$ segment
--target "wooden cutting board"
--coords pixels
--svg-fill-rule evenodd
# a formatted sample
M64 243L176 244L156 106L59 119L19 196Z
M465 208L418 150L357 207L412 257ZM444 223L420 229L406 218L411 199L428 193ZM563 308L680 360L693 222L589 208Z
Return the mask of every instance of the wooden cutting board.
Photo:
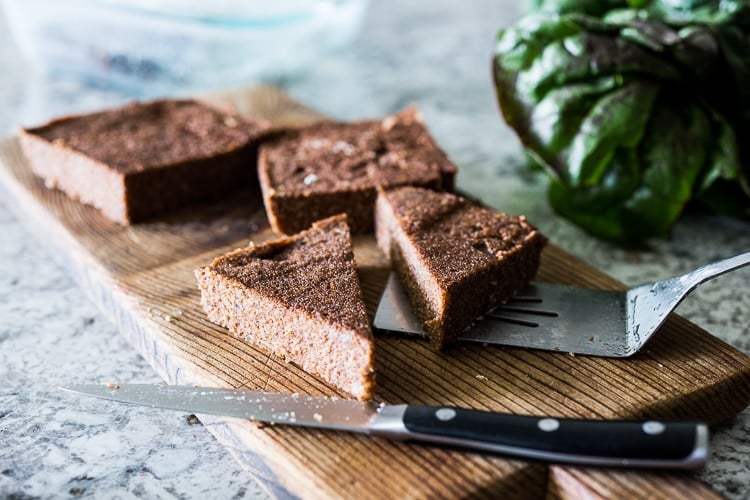
M226 251L272 237L257 188L235 193L222 202L201 205L151 222L125 228L109 222L95 210L72 201L59 192L47 190L31 172L14 137L0 141L0 186L4 187L8 206L61 258L74 277L164 379L172 383L344 396L318 379L209 323L201 310L193 270ZM750 358L675 314L643 350L631 359L615 360L492 346L463 345L441 353L432 351L424 341L381 335L376 344L377 398L390 403L446 404L521 414L598 418L699 418L714 424L729 419L750 404ZM646 495L715 496L711 490L687 474L561 467L328 431L257 425L243 420L205 416L200 419L240 462L252 469L260 455L268 470L253 471L303 497L369 498L499 496L538 498L555 497ZM265 87L211 98L246 113L264 116L281 125L303 124L319 116L274 89ZM551 244L544 252L538 280L620 290L622 285ZM368 308L371 315L389 272L371 237L355 238L355 254Z

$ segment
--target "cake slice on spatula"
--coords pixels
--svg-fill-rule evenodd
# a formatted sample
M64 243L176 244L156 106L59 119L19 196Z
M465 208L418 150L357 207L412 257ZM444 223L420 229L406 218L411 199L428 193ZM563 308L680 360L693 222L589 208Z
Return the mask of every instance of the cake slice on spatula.
M232 332L319 377L359 399L371 399L374 388L374 347L372 333L356 272L346 215L338 215L317 222L311 228L300 233L234 251L215 259L210 265L197 269L195 273L201 293L201 304L211 321L227 328Z
M408 296L416 314L435 348L442 348L484 314L520 291L535 276L546 239L521 216L507 215L478 205L463 197L416 187L403 187L388 190L380 189L376 205L376 235L379 247L391 260L391 264Z

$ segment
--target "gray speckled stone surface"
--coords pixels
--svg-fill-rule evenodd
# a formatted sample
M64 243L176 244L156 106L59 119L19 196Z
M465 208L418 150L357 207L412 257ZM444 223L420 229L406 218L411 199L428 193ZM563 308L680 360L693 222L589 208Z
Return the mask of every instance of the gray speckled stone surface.
M0 201L0 477L0 495L20 498L77 496L166 498L173 497L265 497L273 494L240 467L200 424L191 424L186 414L107 404L60 393L56 384L89 381L158 382L156 375L94 307L48 253L42 235L31 235ZM414 102L420 108L435 136L461 168L459 187L502 210L526 214L554 243L630 285L683 273L703 263L750 249L750 223L703 215L684 216L669 239L654 242L651 251L627 251L593 239L553 214L544 198L544 180L526 174L517 142L500 119L492 92L489 63L495 31L520 16L516 2L474 1L399 2L384 0L372 3L360 35L348 47L324 59L305 75L277 82L298 99L341 119L379 116ZM60 79L52 81L34 75L11 42L0 13L0 110L0 134L11 134L20 123L31 124L65 112L93 109L128 100L129 96ZM679 313L750 355L750 269L744 269L702 286L677 309ZM750 409L714 431L712 460L700 477L726 496L737 499L750 497Z

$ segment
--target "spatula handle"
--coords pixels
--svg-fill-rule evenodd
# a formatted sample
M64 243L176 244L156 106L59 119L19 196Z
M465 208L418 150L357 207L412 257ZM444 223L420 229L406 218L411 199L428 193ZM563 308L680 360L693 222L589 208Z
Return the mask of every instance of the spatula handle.
M406 432L405 436L410 439L494 452L506 455L553 462L603 466L693 469L703 467L708 455L708 428L704 423L692 421L619 421L563 419L545 417L521 416L455 408L406 405L401 418Z
M684 275L675 278L685 290L685 294L701 284L709 280L734 270L750 265L750 251L738 255L718 261L707 264Z

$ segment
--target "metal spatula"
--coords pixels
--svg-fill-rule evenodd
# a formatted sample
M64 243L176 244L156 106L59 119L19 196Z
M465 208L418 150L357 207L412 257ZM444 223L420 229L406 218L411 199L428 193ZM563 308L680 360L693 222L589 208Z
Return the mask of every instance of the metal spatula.
M637 352L649 339L688 293L712 278L750 264L750 251L706 265L684 275L635 287L626 291L607 291L533 282L520 294L486 315L459 336L459 340L605 357L628 357ZM397 277L392 272L379 304L373 325L379 329L412 334L425 335L406 295L400 286Z

